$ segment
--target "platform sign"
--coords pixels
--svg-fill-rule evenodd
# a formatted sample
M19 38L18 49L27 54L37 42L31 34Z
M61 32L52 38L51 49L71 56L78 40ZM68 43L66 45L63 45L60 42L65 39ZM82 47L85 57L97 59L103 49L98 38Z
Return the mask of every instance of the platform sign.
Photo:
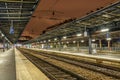
M110 38L110 33L108 31L106 34L106 38Z
M9 34L14 34L13 22L12 20L11 23Z
M12 25L10 28L10 33L9 31L10 34L14 34L14 29Z
M87 37L87 31L84 32L84 37Z

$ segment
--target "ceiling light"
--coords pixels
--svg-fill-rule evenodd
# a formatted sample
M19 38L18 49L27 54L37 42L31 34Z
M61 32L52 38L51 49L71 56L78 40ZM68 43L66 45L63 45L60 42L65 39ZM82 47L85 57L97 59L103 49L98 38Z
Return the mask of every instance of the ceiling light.
M80 34L75 35L77 36L81 36L83 34L78 33Z
M63 39L66 39L68 37L64 36Z
M1 34L2 37L4 37L4 34Z
M67 43L68 44L69 44L68 40Z
M73 41L73 43L76 43L76 41Z
M95 39L92 39L93 42L95 42Z
M85 40L81 40L82 44L84 41Z
M44 42L46 42L45 40Z
M57 39L58 38L54 38L55 42Z
M52 40L47 40L50 42Z
M110 18L110 15L106 14L102 15L103 17Z
M109 31L109 29L102 29L101 32L105 32Z
M107 41L108 39L108 41L112 39L110 38L106 38Z

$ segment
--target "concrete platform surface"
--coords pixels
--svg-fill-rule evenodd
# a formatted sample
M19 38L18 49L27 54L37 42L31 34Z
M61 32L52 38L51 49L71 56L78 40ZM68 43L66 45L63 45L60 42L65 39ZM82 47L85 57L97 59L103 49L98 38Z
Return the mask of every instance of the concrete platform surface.
M51 50L43 49L31 48L29 49L38 50L47 51L52 52L56 52L66 54L76 55L89 57L98 58L111 60L115 60L120 61L120 54L113 54L109 53L105 54L96 54L98 53L94 54L91 54L79 53L70 52L64 51Z
M15 48L15 52L16 66L16 70L17 80L49 80L48 76L47 78L46 75L43 73L33 64L23 55L22 56L21 52L16 49Z
M0 80L16 80L16 75L15 62L15 57L13 49L10 49L10 50L3 52L0 53Z

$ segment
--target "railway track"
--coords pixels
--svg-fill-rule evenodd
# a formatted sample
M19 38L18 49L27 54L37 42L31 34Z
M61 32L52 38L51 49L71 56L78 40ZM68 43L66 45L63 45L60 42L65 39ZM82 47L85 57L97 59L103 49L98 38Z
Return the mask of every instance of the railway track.
M74 73L68 70L63 69L50 63L43 60L30 54L29 54L22 50L22 52L20 49L21 53L23 53L23 55L27 58L36 66L44 73L52 80L88 80L80 75Z
M52 55L48 54L46 54L42 53L44 54L40 53L40 55L44 56L55 59L61 61L71 64L84 68L86 68L86 69L94 71L105 74L106 75L114 77L120 79L120 69L118 69L111 67L107 66L103 66L95 64L85 62L81 61L79 61L67 58L59 56Z
M86 68L86 69L101 73L105 75L110 76L115 78L120 79L120 69L117 69L113 67L102 65L104 66L97 64L99 65L95 64L94 64L82 61L75 60L68 58L60 56L53 55L45 53L41 53L37 51L29 50L30 51L31 51L37 54L48 57L54 59L68 63L74 65L84 68Z

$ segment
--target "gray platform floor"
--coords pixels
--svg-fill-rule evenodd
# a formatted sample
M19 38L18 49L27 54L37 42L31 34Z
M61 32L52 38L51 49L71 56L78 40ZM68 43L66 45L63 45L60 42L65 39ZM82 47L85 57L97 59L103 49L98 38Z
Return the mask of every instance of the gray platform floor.
M9 50L4 52L0 52L0 80L16 80L16 74L15 61L15 55L13 51L13 49L11 49Z
M80 53L82 52L78 53L76 53L68 51L61 51L53 50L41 49L33 48L29 48L35 50L40 50L52 52L56 52L66 54L76 55L81 56L91 57L100 58L112 60L115 60L120 61L120 54L110 54L112 53L100 54L101 53L97 54L85 54L84 52Z

